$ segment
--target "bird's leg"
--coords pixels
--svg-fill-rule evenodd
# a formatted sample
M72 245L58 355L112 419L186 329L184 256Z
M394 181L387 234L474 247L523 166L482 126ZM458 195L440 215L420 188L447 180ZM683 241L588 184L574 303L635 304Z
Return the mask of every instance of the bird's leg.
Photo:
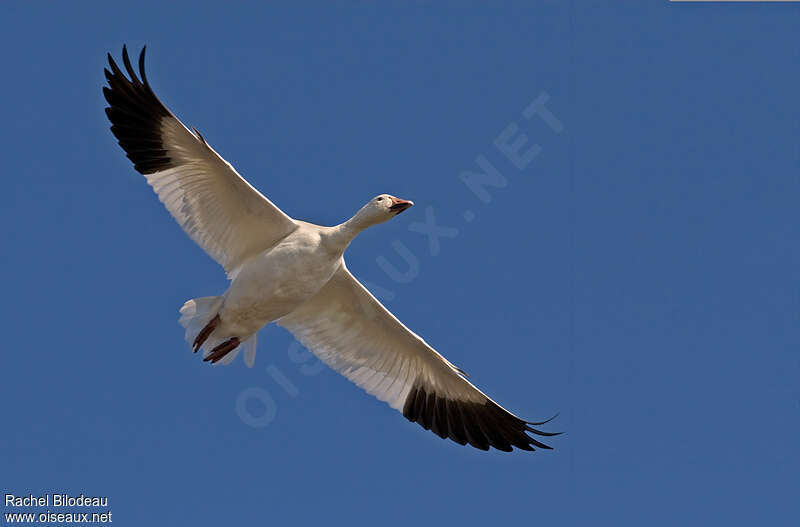
M218 313L214 318L210 320L197 336L194 341L193 346L193 351L196 353L214 330L218 326L220 322L220 317Z
M231 337L231 338L215 347L208 356L204 358L204 361L210 361L215 364L231 351L235 349L240 343L240 339L237 337Z

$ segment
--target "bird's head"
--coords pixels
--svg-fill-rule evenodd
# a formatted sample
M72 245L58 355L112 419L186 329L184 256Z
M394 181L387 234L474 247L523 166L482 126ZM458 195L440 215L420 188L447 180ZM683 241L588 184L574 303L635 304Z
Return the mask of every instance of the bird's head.
M395 197L388 194L381 194L371 199L357 214L360 220L367 224L373 225L387 221L412 206L414 202Z

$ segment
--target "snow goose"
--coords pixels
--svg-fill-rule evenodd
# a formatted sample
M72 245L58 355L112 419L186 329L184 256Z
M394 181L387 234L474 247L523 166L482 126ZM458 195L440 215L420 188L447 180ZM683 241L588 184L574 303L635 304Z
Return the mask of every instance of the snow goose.
M551 448L529 435L550 436L557 434L532 428L547 422L527 422L508 412L470 383L462 370L454 366L389 312L347 269L342 255L353 238L365 228L389 220L414 204L384 193L369 200L351 219L331 228L291 219L245 180L194 130L188 130L154 94L144 73L145 48L139 56L139 77L132 66L125 46L122 53L126 77L109 53L108 87L103 88L111 130L138 172L143 174L169 212L189 236L225 269L231 282L224 295L188 300L180 310L187 341L211 363L229 363L243 347L247 366L253 366L257 331L272 321L285 328L320 359L372 395L439 436L486 450L492 447L502 450Z

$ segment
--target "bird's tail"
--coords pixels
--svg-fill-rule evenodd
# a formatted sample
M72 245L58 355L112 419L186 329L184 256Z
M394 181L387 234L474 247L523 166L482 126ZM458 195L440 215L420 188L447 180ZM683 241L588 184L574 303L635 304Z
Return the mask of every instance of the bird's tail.
M211 296L187 300L180 310L181 315L178 322L186 329L185 338L191 345L198 335L217 314L222 305L223 297L219 296Z
M180 309L179 323L185 328L185 340L193 347L199 336L219 313L224 299L222 296L208 296L188 300ZM254 362L256 345L256 335L254 334L239 347L225 355L219 362L224 365L229 364L238 354L240 348L245 348L245 361L248 367L252 367ZM204 336L203 343L201 347L203 358L207 357L215 347L224 342L226 338L215 334L212 327L210 333Z

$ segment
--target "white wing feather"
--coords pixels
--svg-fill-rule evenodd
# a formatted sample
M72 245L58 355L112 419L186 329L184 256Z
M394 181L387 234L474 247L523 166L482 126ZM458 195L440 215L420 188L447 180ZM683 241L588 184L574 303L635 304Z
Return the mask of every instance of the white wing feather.
M486 450L491 446L508 452L515 447L526 450L550 447L529 436L528 432L542 436L557 435L535 429L528 425L544 424L527 422L508 412L465 379L460 371L390 313L347 269L342 259L341 265L329 282L313 297L291 313L276 322L286 328L302 343L323 361L369 393L441 437Z
M297 228L295 222L246 181L200 137L192 133L174 115L163 119L161 125L163 144L168 156L178 165L145 176L163 204L187 234L231 275L247 258L268 248Z
M341 266L326 286L313 298L288 315L278 320L278 324L288 329L298 340L330 366L374 396L401 411L411 388L418 379L424 380L439 393L461 401L484 402L488 398L460 375L458 370L420 337L406 327L390 312L351 274L342 261Z
M109 54L108 58L111 71L105 71L109 86L103 90L109 105L105 112L112 124L111 129L137 170L143 174L169 212L189 236L225 269L231 278L246 259L270 247L297 228L297 224L240 176L231 165L215 152L198 132L193 133L159 100L148 83L144 68L145 49L139 57L140 80L130 62L127 49L123 46L123 62L128 75L124 74Z

